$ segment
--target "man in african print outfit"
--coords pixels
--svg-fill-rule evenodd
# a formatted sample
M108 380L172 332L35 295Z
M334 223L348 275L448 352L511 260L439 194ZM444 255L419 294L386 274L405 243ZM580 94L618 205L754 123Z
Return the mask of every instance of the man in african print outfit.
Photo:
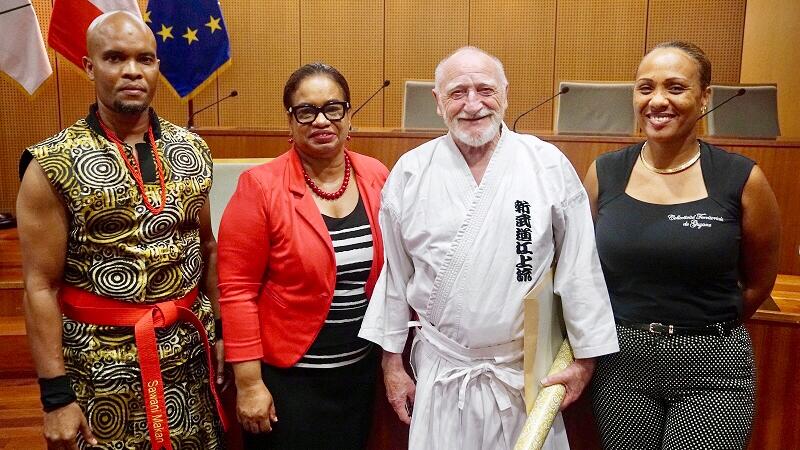
M20 165L22 181L17 203L25 285L25 310L29 339L41 386L44 409L44 433L49 448L156 449L221 449L223 420L218 416L208 339L214 342L214 314L217 296L215 267L216 245L209 221L210 209L207 197L212 182L210 150L199 137L158 117L150 107L159 74L155 37L140 17L122 11L99 16L87 30L88 57L83 58L86 73L95 85L97 104L91 107L88 117L24 152Z

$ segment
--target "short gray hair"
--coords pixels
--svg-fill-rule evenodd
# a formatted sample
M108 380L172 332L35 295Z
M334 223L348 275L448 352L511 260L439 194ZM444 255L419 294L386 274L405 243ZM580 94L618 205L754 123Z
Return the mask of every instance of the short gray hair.
M486 56L493 61L496 66L497 72L499 76L500 87L502 91L508 86L508 82L504 70L503 64L498 58L479 48L474 46L464 46L451 53L439 62L435 70L435 85L434 90L437 94L441 93L441 86L444 68L447 62L453 57L464 52L475 52Z

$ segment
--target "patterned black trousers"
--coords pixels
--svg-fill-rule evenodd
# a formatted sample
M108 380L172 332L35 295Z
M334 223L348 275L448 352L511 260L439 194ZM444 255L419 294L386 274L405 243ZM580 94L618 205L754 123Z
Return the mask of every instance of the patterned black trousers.
M620 352L599 358L591 388L594 411L604 448L613 450L746 449L752 425L755 400L755 367L751 341L747 330L742 326L735 328L726 336L665 336L617 325Z

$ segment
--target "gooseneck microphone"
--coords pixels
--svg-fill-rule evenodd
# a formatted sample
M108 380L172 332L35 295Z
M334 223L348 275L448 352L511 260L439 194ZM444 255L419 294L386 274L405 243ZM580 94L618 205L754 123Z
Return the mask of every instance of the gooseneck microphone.
M516 132L517 122L524 116L535 110L545 104L551 101L560 95L568 93L570 89L568 86L563 86L557 93L546 99L520 115L516 118L514 122L512 127L512 131Z
M200 113L216 105L229 98L238 96L238 90L232 90L228 95L198 110L193 112L189 115L186 128L190 129L194 128L194 117Z
M390 80L384 80L380 88L377 90L364 102L353 112L351 118L356 115L359 111L371 101L377 94L390 85Z
M723 105L735 98L744 95L747 89L741 88L737 90L737 92L708 111L697 118L696 121L698 121Z

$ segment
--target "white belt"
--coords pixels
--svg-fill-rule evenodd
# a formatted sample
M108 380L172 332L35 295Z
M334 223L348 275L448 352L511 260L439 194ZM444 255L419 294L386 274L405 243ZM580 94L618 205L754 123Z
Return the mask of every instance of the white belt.
M457 366L438 375L434 381L434 385L442 385L460 381L458 405L459 409L463 409L465 401L467 387L470 381L483 374L489 375L490 387L497 400L498 406L503 412L511 407L511 400L508 391L519 392L524 388L524 372L508 365L519 360L523 357L523 340L521 339L494 346L475 348L468 348L456 342L439 331L425 319L421 317L419 321L409 322L409 326L417 327L419 337L429 343L440 356Z

